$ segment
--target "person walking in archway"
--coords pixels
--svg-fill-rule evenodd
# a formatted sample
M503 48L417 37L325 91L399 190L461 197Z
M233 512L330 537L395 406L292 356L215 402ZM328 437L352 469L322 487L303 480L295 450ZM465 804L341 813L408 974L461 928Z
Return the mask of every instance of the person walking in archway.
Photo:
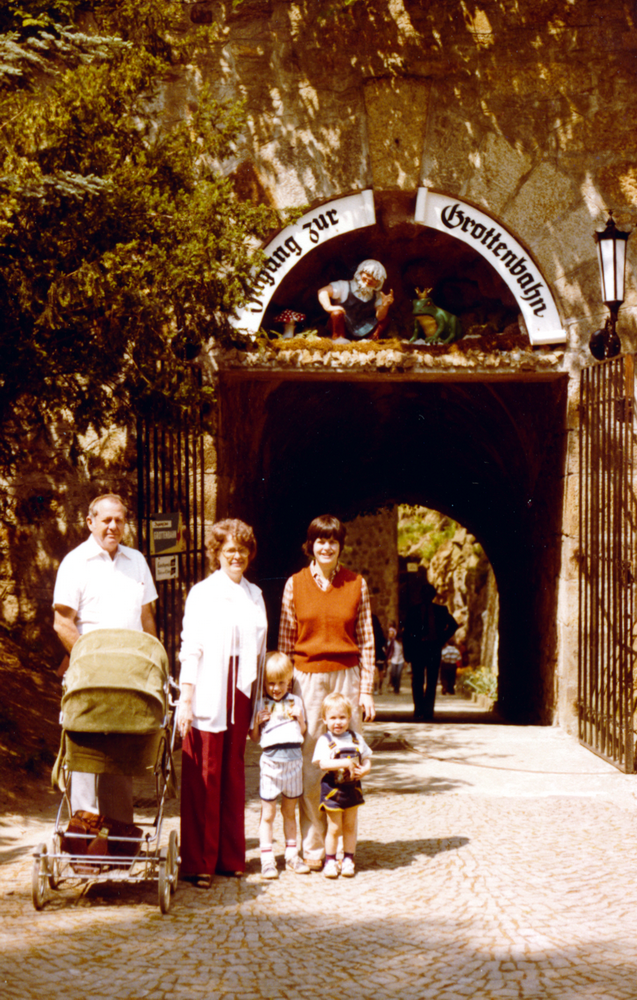
M403 647L406 660L412 664L412 693L414 704L414 721L433 721L436 690L440 665L441 651L449 637L454 634L459 626L446 607L435 603L436 589L427 581L422 587L421 600L407 612L403 637Z
M399 694L402 674L404 667L404 658L403 645L401 639L399 639L396 624L392 621L389 626L388 633L388 639L385 652L387 662L389 670L390 683L395 694Z
M374 637L375 655L375 670L373 694L382 694L384 681L387 667L387 660L385 650L386 644L384 632L380 620L376 614L372 612L372 625Z

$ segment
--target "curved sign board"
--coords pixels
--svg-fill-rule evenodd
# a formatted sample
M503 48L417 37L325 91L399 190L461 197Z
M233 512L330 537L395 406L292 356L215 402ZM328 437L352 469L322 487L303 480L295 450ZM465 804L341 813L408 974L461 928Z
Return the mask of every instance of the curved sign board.
M473 247L496 269L511 290L517 301L525 321L531 343L535 345L564 343L566 338L553 296L535 264L529 259L528 254L510 233L490 217L458 199L419 188L414 219L418 223L453 236Z
M295 223L287 227L272 240L264 249L266 256L263 268L255 274L246 305L230 320L234 327L245 332L254 334L258 331L272 296L282 280L305 255L321 243L333 238L374 224L376 220L373 193L370 189L359 194L337 199L305 214Z

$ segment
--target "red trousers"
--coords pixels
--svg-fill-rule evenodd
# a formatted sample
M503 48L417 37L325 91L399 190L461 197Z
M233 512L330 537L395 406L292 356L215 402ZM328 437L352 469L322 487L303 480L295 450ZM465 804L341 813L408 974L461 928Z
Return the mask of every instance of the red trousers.
M245 870L245 780L244 755L251 714L251 700L235 689L234 723L229 722L226 731L213 733L191 728L183 742L181 790L181 871L184 875L211 874L218 872L237 872Z

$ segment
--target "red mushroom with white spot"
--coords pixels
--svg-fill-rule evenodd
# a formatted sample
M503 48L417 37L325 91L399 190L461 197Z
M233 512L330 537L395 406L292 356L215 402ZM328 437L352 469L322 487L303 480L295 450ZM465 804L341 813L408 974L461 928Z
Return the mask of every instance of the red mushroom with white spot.
M291 310L285 310L275 318L274 322L284 324L283 338L290 338L294 336L296 323L302 322L305 318L305 315Z

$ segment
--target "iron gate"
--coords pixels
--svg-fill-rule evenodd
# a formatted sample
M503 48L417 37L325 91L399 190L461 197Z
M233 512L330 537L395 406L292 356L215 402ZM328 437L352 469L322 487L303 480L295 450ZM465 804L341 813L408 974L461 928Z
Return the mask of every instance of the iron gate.
M635 543L634 436L634 356L623 355L583 370L581 378L579 461L580 486L579 511L580 523L578 709L580 742L624 771L634 774L634 616Z
M175 429L139 420L137 430L138 487L138 546L149 562L158 591L157 616L158 634L167 651L173 672L177 674L177 659L185 598L191 587L206 576L206 559L204 547L205 474L203 433L197 423L188 427ZM159 529L173 523L169 515L180 525L174 546L166 542L163 554L158 552L157 537L162 533ZM180 546L183 551L172 551Z

